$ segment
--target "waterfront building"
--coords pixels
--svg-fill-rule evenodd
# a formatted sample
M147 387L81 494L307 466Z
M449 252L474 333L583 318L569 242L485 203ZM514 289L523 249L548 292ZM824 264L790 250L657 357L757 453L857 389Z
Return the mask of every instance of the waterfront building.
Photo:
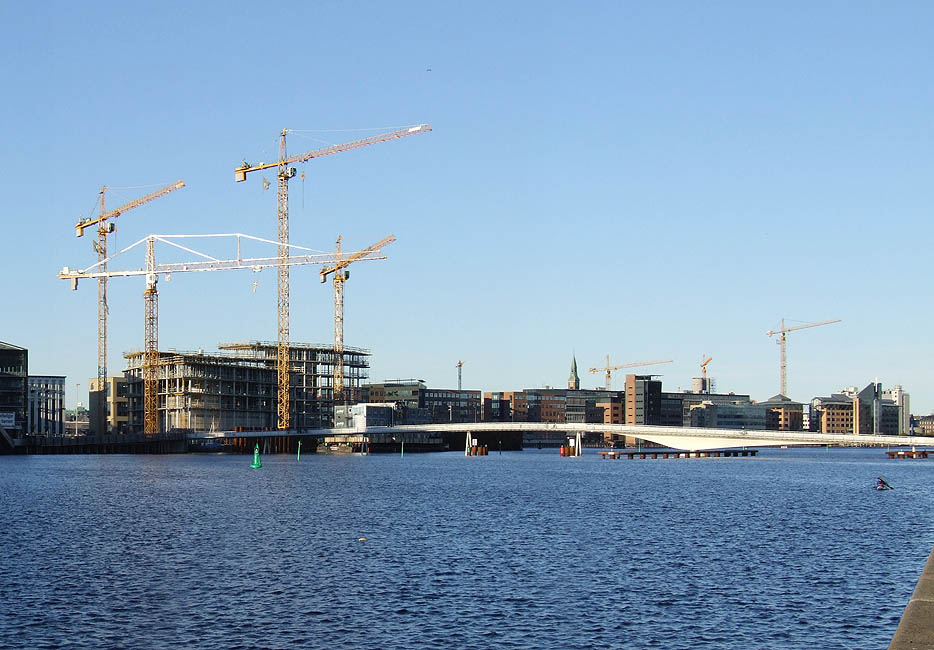
M363 401L376 404L392 404L394 409L394 422L401 424L427 424L432 423L431 415L424 407L424 398L427 387L423 380L413 379L398 379L375 383L365 384L362 388Z
M442 423L477 422L481 421L481 392L477 390L465 390L426 388L424 392L423 407L430 415L432 423Z
M398 379L396 380L389 380L379 383L368 383L363 386L364 400L373 403L401 403L410 408L424 408L423 393L427 386L423 380L413 379Z
M556 423L567 423L566 415L567 409L568 391L561 389L544 388L542 389L528 389L523 391L525 400L526 421L531 422Z
M98 378L92 378L88 380L89 392L89 426L91 431L103 434L113 433L122 435L128 433L130 416L129 411L129 382L125 376L111 376L101 383ZM106 417L103 424L99 421L101 412ZM103 400L103 409L99 408Z
M925 415L923 416L912 416L912 434L915 435L929 436L934 435L934 415Z
M505 422L512 421L513 412L511 407L513 392L484 392L483 397L481 419L485 422Z
M605 401L599 402L595 405L603 410L603 424L624 424L624 400L621 398L614 399L611 397Z
M663 393L663 397L667 400L680 400L681 408L681 423L675 426L714 426L693 424L694 420L701 416L692 416L693 409L704 404L713 405L721 404L740 405L753 405L749 395L730 393L726 394L687 392L679 393Z
M763 430L767 428L769 407L749 402L714 402L706 401L699 404L694 404L690 411L690 423L686 426L699 427L732 429Z
M603 403L613 399L618 399L619 393L596 389L574 390L544 388L519 391L491 392L483 393L483 421L545 422L552 423L605 423Z
M884 399L890 400L898 407L898 435L909 435L911 431L910 396L901 385L897 385L892 388L883 390L882 395Z
M624 397L625 411L625 424L642 424L664 426L683 426L683 393L662 393L662 381L654 378L658 375L642 375L628 374L626 378Z
M24 348L0 341L0 435L0 445L12 445L12 438L22 437L27 430L27 403L28 351Z
M388 427L394 425L394 405L387 403L359 403L351 405L337 405L335 409L334 428L363 429L369 426Z
M277 343L255 342L219 344L219 351L214 353L169 351L160 353L157 369L159 422L161 432L176 429L200 431L246 429L275 429L277 425ZM291 343L289 347L290 377L290 426L295 429L328 428L332 426L334 410L332 383L335 354L332 346ZM142 374L143 352L137 351L125 355L128 364L126 369L129 424L130 431L141 431L143 423ZM345 393L350 404L361 392L361 383L369 366L369 351L345 346L343 357Z
M862 435L869 434L897 435L899 426L899 410L895 402L882 398L882 385L877 383L871 383L858 392L855 387L850 387L826 397L815 397L810 403L810 429L821 433Z
M27 381L28 390L27 407L27 433L53 437L63 437L65 433L65 376L28 376Z
M802 431L804 419L804 405L794 401L780 393L758 404L767 408L767 415L766 428L770 430L793 431Z
M833 434L842 433L850 433L853 429L853 411L852 398L842 393L834 393L825 397L816 397L811 400L809 419L811 430L816 432Z
M611 402L615 399L618 403L622 401L617 391L607 391L603 389L586 389L584 390L570 390L566 391L565 412L565 422L570 423L605 423L606 419L604 409L600 404Z
M661 381L654 379L655 375L643 375L627 374L626 378L624 398L625 408L625 424L637 424L658 425L661 421Z
M566 421L565 416L567 401L567 395L571 392L564 389L545 389L529 389L521 391L491 392L484 394L484 421L541 422L562 423Z

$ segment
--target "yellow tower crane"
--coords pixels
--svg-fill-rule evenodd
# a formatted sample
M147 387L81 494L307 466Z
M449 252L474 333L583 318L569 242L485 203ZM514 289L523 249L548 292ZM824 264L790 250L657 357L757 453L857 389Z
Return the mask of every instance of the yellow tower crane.
M393 234L370 246L344 258L341 249L341 237L338 237L336 244L336 261L334 265L321 269L320 273L321 283L325 282L329 274L334 273L334 349L333 384L333 399L335 404L343 396L344 386L343 359L344 346L343 341L344 284L349 278L349 273L346 269L352 263L361 259L374 259L366 257L397 240Z
M115 271L107 270L106 265L114 256L83 270L64 268L58 274L58 278L70 280L73 289L77 289L78 280L85 279L145 276L146 287L143 293L144 301L144 340L142 370L144 386L144 432L151 435L159 432L158 409L158 297L157 282L160 275L168 276L173 273L230 270L250 270L257 272L265 268L280 267L283 263L290 266L305 265L334 265L338 262L336 254L293 255L287 257L284 263L281 257L243 258L240 254L240 240L246 239L269 244L278 245L274 242L242 234L193 236L177 235L150 235L126 248L116 255L123 254L141 244L146 243L146 268ZM174 240L193 237L233 237L237 239L237 258L223 260L175 244ZM193 261L157 264L155 257L155 242L162 242L194 254L200 258ZM354 261L386 259L374 252L359 251L349 255Z
M706 357L701 361L700 367L702 372L701 381L701 392L708 395L711 391L710 385L707 378L707 372L706 367L712 359L710 356L702 355L702 357Z
M75 225L76 237L82 237L85 229L98 224L97 240L94 245L102 271L106 271L106 261L108 253L107 235L115 231L114 223L105 223L119 216L125 212L154 200L185 186L182 179L109 211L105 211L105 193L109 187L103 185L99 194L99 212L97 217L81 220ZM101 276L98 280L98 391L105 391L107 376L107 322L109 309L107 299L107 276ZM99 426L103 429L97 433L107 433L106 399L99 399L97 414Z
M782 319L780 329L767 332L767 336L772 336L776 334L781 335L776 342L781 347L781 354L780 371L781 375L780 384L781 395L787 396L786 369L786 334L792 331L809 328L840 322L841 319L835 319L812 323L808 323L785 328L785 320Z
M277 408L279 429L288 429L290 416L290 390L288 353L289 345L289 266L287 262L289 237L288 181L296 175L296 169L289 165L378 143L431 131L429 124L422 124L378 135L314 150L297 155L288 156L286 149L286 128L281 132L278 162L261 164L251 165L244 160L241 166L235 169L236 182L246 181L246 173L268 169L276 168L278 181L277 202L277 215L280 264L278 270L278 340L277 351L278 393Z
M609 354L606 359L606 366L602 368L590 368L589 372L594 373L605 372L605 389L610 392L611 388L611 372L617 370L627 368L667 363L674 361L670 359L629 363L615 366L611 366Z

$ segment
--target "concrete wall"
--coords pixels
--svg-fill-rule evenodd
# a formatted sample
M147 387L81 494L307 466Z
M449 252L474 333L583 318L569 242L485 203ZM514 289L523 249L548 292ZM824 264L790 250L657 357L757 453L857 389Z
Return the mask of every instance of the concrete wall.
M923 570L916 587L899 623L892 641L888 650L903 650L929 648L934 648L934 551L932 551Z

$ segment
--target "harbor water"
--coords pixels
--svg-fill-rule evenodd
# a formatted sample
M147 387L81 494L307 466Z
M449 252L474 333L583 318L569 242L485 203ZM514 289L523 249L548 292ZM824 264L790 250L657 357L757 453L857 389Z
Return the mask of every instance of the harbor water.
M250 469L252 456L200 454L172 455L0 456L0 647L7 648L693 648L886 648L934 542L934 460L889 460L882 449L762 449L756 458L603 460L590 448L579 458L562 458L554 448L465 458L462 452L424 454L263 456L260 469ZM895 490L875 491L876 476L883 476Z

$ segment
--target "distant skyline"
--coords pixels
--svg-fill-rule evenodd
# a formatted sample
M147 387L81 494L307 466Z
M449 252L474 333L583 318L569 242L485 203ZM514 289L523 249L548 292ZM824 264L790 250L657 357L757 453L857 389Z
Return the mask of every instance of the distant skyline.
M760 401L779 393L779 348L765 332L789 324L841 318L841 323L788 334L788 395L797 402L873 381L905 387L916 415L934 411L931 275L925 247L933 234L934 92L930 79L934 4L919 2L736 2L440 3L322 2L272 9L252 3L5 3L0 9L5 94L0 109L5 196L0 254L3 275L1 340L29 349L30 373L67 376L67 407L87 401L87 380L97 374L96 286L85 280L75 292L55 275L62 267L85 268L95 261L92 230L76 239L74 222L92 215L102 184L112 207L180 178L187 187L117 218L111 252L151 234L241 233L276 239L276 184L264 191L260 172L237 184L232 170L242 162L274 161L282 128L294 153L427 121L433 132L307 162L291 182L291 242L317 250L358 249L394 233L384 261L356 265L345 291L345 343L373 351L370 381L414 377L438 387L456 388L459 359L465 388L493 391L564 385L575 354L583 388L602 386L603 377L586 368L671 357L673 363L638 370L661 374L666 390L688 389L706 354L719 391L745 393ZM178 274L160 281L160 348L215 350L220 341L276 340L276 275L269 271ZM291 340L329 344L333 339L333 291L308 266L291 273ZM123 371L123 352L143 346L142 279L110 281L109 374ZM141 253L113 267L142 266Z

